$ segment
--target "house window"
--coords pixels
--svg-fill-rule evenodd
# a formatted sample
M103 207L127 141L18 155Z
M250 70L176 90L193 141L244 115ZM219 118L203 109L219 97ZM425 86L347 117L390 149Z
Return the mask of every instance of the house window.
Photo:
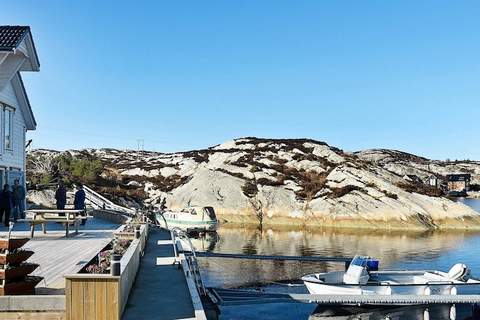
M5 140L4 143L5 149L12 150L13 148L13 140L12 142L13 134L13 110L7 107L6 109L5 107L4 122L4 136Z

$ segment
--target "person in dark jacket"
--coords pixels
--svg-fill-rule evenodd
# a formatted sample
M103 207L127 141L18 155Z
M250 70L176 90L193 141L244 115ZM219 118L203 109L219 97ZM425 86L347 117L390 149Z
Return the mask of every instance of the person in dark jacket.
M25 190L23 186L19 184L19 179L15 179L13 188L12 189L13 204L12 211L14 218L15 221L17 221L17 218L24 219L25 217L24 209L25 199Z
M74 199L74 209L77 210L85 210L85 203L86 195L84 190L83 189L83 185L79 184L78 187L78 189L75 194ZM85 219L82 219L81 225L85 225L86 221L86 217Z
M66 189L63 183L63 181L60 181L57 189L55 195L56 202L56 206L58 210L63 210L65 209L66 201ZM65 216L65 213L61 213L58 215L62 216Z
M12 206L12 193L8 184L5 184L0 197L0 223L2 218L4 218L4 225L9 228L10 213Z

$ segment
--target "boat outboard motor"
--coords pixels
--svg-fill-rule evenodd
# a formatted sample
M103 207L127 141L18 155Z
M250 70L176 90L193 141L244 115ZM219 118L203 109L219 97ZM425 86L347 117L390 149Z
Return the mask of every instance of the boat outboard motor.
M367 269L367 258L360 256L355 256L349 266L349 267L343 276L343 282L346 284L366 284L369 279L369 275Z
M465 264L459 263L457 264L456 264L449 270L447 275L449 279L454 280L461 281L467 281L470 275L470 270Z

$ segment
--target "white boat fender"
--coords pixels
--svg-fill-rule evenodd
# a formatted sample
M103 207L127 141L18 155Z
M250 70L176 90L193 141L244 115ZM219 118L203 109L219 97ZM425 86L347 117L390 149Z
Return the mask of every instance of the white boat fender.
M456 287L452 287L450 291L450 294L453 295L457 295L457 288Z
M430 316L429 309L427 308L425 308L424 313L423 319L426 320L430 320Z

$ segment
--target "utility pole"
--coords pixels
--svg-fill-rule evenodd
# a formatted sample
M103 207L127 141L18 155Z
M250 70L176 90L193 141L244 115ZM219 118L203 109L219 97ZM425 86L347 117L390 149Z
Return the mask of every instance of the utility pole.
M144 139L137 139L137 162L139 157L140 151L144 151Z

